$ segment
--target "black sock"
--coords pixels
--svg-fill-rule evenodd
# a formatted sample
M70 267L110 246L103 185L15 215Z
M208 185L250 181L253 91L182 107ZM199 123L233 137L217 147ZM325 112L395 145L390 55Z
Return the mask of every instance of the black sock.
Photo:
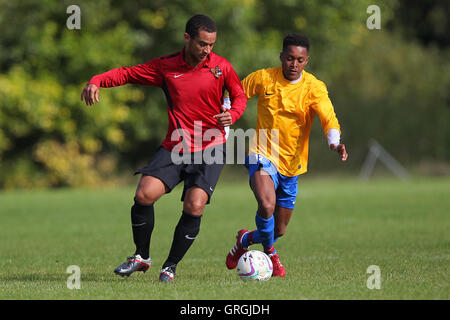
M135 201L135 203L131 209L131 218L133 235L133 239L136 246L136 250L135 254L139 254L143 259L148 259L150 255L150 244L151 236L154 226L154 208L153 204L149 205L143 205Z
M201 216L196 216L189 213L183 211L182 215L175 229L173 240L168 259L166 261L163 266L163 268L170 266L176 265L183 257L190 247L194 241L199 232L200 228Z

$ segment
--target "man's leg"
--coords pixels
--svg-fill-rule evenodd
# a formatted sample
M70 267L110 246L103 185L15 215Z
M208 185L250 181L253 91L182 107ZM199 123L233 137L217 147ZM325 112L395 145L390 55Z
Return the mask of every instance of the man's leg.
M159 179L155 177L146 175L142 175L137 188L134 200L135 202L131 210L131 218L134 242L136 246L136 254L139 254L142 258L147 259L149 258L150 241L154 225L154 203L164 194L169 191L168 187Z
M127 261L118 266L114 271L117 274L121 276L128 276L137 271L142 271L144 272L148 270L151 262L150 257L150 240L154 225L154 210L153 205L168 189L162 181L155 177L146 175L142 175L138 185L134 200L135 202L131 209L131 219L133 235L133 238L136 248L135 254L128 258Z
M255 217L255 221L257 228L256 230L249 232L245 229L239 230L236 239L236 244L229 252L226 259L226 265L228 269L232 269L236 268L239 259L242 254L246 252L248 247L252 244L257 243L262 243L267 253L274 252L273 244L274 232L274 218L273 214L275 209L276 201L275 185L273 179L267 172L262 169L259 169L251 175L250 181L250 185L253 191L258 204L258 209Z
M205 206L208 200L208 194L200 188L195 186L186 190L184 197L183 211L174 232L173 239L169 255L163 266L160 275L160 281L165 282L170 282L174 280L175 273L177 264L180 262L193 243L200 230L201 217Z
M255 221L257 228L256 230L243 237L243 245L247 246L253 243L262 243L265 252L270 254L274 253L273 243L274 237L274 214L276 203L276 199L275 186L272 177L263 170L257 170L252 176L250 180L250 184L253 192L258 204L258 210L255 217Z
M264 251L270 258L273 265L273 271L272 276L277 276L284 277L286 273L284 266L282 265L279 257L273 245L278 239L280 237L285 234L287 226L290 220L293 210L294 209L286 208L277 205L275 208L275 212L272 217L274 220L274 224L266 224L258 223L258 214L256 218L257 224L257 229L245 234L242 239L242 246L248 246L255 243L263 243ZM269 235L264 236L264 228L272 231L267 234ZM272 241L268 241L264 238L272 236ZM267 223L269 220L262 220Z
M275 223L274 230L274 238L273 242L275 242L282 236L286 233L287 226L291 218L294 209L283 208L285 207L276 206L274 216ZM261 243L260 237L257 233L255 240L255 232L258 230L255 230L244 236L243 243L246 247L252 244L257 243Z
M276 242L277 241L279 237L283 236L286 232L287 226L289 222L293 212L293 209L284 208L277 205L275 208L275 223L274 238L274 242Z
M295 204L298 188L297 182L298 180L298 176L288 177L279 174L278 179L279 185L276 192L277 201L275 211L275 224L274 243L281 236L285 234L287 226L292 215ZM272 276L277 276L284 277L286 273L284 266L283 266L277 253L270 255L273 265L273 271Z
M208 198L208 196L205 191L197 187L192 187L186 191L184 199L183 211L175 230L172 244L168 258L165 264L171 265L176 264L182 259L194 241L199 232L202 214Z
M291 177L287 177L280 174L278 178L279 186L276 192L277 201L275 211L275 237L274 241L277 241L277 239L285 234L287 226L289 222L293 212L298 192L298 176Z
M273 271L272 276L277 276L284 277L286 273L273 244L276 240L286 232L286 228L291 216L293 209L282 207L278 205L280 198L283 204L284 198L283 193L276 192L276 184L280 188L280 177L278 175L275 181L272 176L266 175L262 170L258 170L253 176L251 180L251 186L256 198L258 202L258 212L255 218L257 229L244 235L241 242L243 247L248 246L254 243L262 243L265 252L271 259L273 266ZM296 203L289 199L288 204ZM281 187L284 191L285 186L282 185Z

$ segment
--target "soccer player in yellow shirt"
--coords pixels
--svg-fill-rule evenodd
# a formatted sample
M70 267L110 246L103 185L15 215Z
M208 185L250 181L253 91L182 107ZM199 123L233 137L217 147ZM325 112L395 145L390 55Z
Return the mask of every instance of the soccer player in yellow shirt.
M332 104L328 96L326 85L304 69L308 62L309 40L305 35L289 34L283 39L283 49L280 55L281 67L262 69L248 75L242 82L247 98L258 97L256 134L245 163L249 173L250 185L258 204L255 220L257 229L252 231L244 229L238 231L236 244L227 255L226 264L228 269L234 269L241 255L247 251L250 245L259 243L263 245L265 253L269 255L273 264L273 276L285 277L285 270L273 245L275 241L285 233L293 211L298 190L297 183L299 175L307 171L309 137L314 116L318 115L330 148L337 151L342 162L346 161L348 156L345 145L340 143L340 127Z

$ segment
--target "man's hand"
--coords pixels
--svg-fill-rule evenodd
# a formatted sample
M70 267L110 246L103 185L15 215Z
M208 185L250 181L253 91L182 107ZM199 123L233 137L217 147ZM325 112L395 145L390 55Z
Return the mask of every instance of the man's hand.
M232 117L228 110L228 109L223 106L221 106L222 113L212 116L218 121L219 125L221 125L225 127L227 126L231 126L232 124Z
M332 144L330 145L330 149L334 149L338 152L341 157L342 162L343 161L346 161L348 157L348 153L347 152L344 144L339 144L336 148L336 145Z
M89 85L86 85L82 92L81 97L81 101L85 100L86 105L92 105L99 101L99 89L96 85L92 84L87 84Z

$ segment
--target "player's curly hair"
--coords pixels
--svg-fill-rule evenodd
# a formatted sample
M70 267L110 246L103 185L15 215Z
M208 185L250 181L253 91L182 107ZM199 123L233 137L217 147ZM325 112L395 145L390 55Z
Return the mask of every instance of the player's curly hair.
M283 40L283 51L286 51L287 47L291 45L305 47L309 53L310 43L308 38L304 35L292 33L286 35Z
M198 34L200 30L204 30L208 32L212 33L217 31L216 23L209 17L205 15L199 14L193 16L187 21L185 31L188 34L193 38L195 38Z

